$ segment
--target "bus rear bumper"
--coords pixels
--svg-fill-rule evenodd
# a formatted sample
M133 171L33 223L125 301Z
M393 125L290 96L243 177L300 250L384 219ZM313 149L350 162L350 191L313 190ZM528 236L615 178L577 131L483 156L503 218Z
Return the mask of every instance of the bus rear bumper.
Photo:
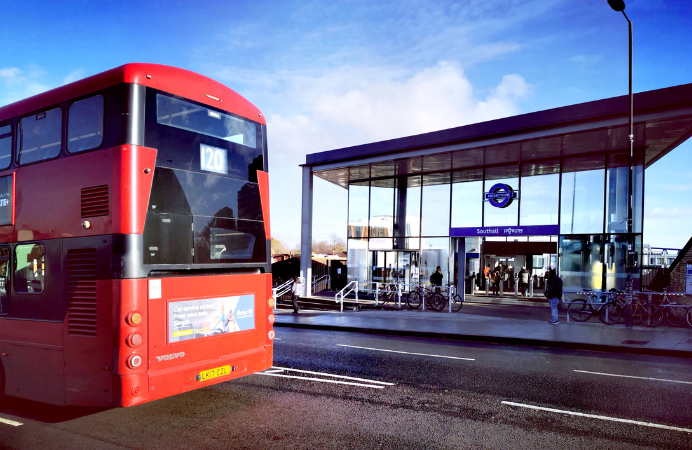
M271 367L273 355L273 345L268 345L263 347L242 353L222 357L218 359L201 361L184 365L179 365L146 373L120 376L121 406L125 407L132 406L167 397L188 391L231 380L265 370Z

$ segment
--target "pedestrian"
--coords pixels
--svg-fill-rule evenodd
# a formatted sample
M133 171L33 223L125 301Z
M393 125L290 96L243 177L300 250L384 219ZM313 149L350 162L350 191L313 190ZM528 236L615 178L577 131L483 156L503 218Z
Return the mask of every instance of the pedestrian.
M522 267L519 273L519 289L521 293L521 295L526 295L526 290L528 286L529 277L529 273L525 266L522 266Z
M300 309L298 303L298 301L302 292L302 286L303 288L301 277L295 276L293 282L291 298L293 306L294 313L298 313Z
M499 288L500 282L502 278L501 271L499 270L495 270L492 275L492 283L493 295L499 295Z
M430 280L431 285L439 287L435 289L438 294L440 291L439 286L442 286L443 275L441 271L441 267L437 265L435 272L431 275Z
M547 299L548 299L551 310L551 317L550 324L559 324L558 315L558 305L562 296L563 283L560 277L557 276L554 268L550 268L544 294Z

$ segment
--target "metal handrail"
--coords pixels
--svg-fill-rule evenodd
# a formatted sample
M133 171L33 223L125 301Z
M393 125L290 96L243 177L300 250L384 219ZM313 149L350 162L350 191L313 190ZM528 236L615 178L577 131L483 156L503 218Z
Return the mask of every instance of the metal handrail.
M292 278L284 283L276 287L272 287L272 292L274 299L274 311L277 307L279 297L291 291L294 282Z
M354 280L346 285L344 288L335 295L335 302L340 303L341 305L341 311L343 314L343 304L345 296L350 293L355 291L356 303L359 303L358 298L358 284L359 284L358 280Z
M324 276L317 278L313 278L312 285L312 293L316 293L326 289L329 285L330 281L330 275L324 275ZM322 288L318 290L318 287Z

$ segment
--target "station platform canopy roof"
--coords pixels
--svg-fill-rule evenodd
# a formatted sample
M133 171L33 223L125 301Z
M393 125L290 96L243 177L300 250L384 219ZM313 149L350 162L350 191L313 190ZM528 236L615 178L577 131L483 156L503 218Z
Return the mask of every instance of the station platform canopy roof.
M605 167L605 155L629 155L629 95L610 98L530 113L443 130L307 155L305 166L310 166L316 176L345 188L352 182L359 180L379 179L418 174L432 174L428 179L434 180L435 173L521 163L530 168L531 174L554 173L561 162L569 161L570 171L587 170ZM634 145L639 154L643 153L645 167L649 166L692 136L692 84L688 84L634 94Z

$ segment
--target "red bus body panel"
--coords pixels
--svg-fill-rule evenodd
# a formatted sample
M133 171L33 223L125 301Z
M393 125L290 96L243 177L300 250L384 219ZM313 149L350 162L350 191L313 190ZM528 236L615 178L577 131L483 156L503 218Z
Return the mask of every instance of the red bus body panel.
M187 70L164 65L143 63L130 63L54 89L0 108L0 121L30 113L58 103L89 94L102 89L124 83L130 83L150 87L181 96L216 108L220 108L265 125L266 121L259 109L233 90L214 80Z

